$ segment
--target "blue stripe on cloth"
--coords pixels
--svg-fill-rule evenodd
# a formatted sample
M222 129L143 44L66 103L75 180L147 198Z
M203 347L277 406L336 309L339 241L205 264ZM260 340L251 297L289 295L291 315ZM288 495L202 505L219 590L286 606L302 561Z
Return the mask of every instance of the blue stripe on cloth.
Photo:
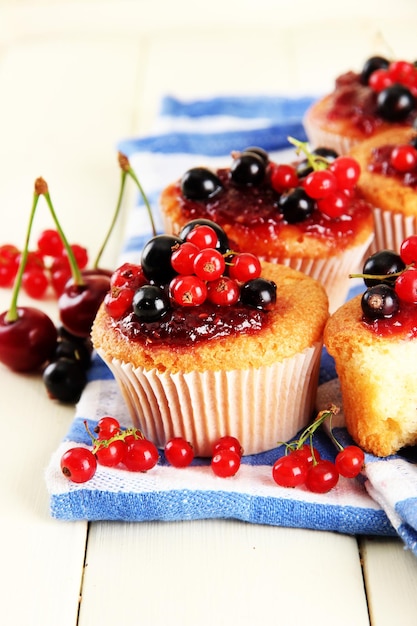
M254 145L261 147L269 152L289 148L288 136L292 136L302 141L306 141L306 135L301 121L280 125L271 125L265 128L261 128L215 133L211 131L207 133L175 132L167 134L149 136L144 138L125 139L118 143L118 150L129 158L134 154L140 152L148 152L168 154L179 154L183 153L200 155L204 153L207 157L228 155L234 150L242 150L249 146Z
M62 518L62 512L66 511L66 519L141 521L173 521L203 519L236 519L250 523L293 527L295 519L302 520L302 527L314 530L335 531L348 534L369 534L385 536L392 536L396 534L382 510L365 508L345 507L299 501L283 498L273 498L257 496L230 491L204 491L188 490L156 491L137 494L131 493L102 491L98 493L87 488L80 491L51 496L51 514L55 517Z
M285 123L292 119L302 118L309 106L314 102L314 98L310 97L293 98L274 96L250 96L245 98L237 97L220 97L209 99L185 101L167 95L163 100L160 111L161 115L178 117L185 116L192 118L200 118L206 116L217 116L222 115L240 118L265 118Z

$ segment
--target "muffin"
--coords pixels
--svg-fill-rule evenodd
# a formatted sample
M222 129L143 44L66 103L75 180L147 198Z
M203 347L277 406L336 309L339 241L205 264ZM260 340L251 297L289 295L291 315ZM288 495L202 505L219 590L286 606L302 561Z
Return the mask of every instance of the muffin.
M333 91L315 102L307 111L303 120L306 133L312 147L322 145L335 149L340 154L347 154L353 146L392 127L408 127L413 125L417 115L417 70L412 63L401 61L392 61L380 56L368 58L360 72L349 71L337 77Z
M208 219L217 223L224 229L235 250L252 252L264 261L286 265L305 273L323 284L329 297L330 311L334 310L345 301L349 288L348 272L360 266L373 237L372 209L357 191L354 180L343 183L347 188L338 188L333 195L341 205L334 207L324 206L323 199L311 198L305 190L310 177L324 172L313 171L314 167L327 172L347 159L339 159L334 151L318 150L290 164L272 162L267 154L259 148L248 148L232 154L231 166L214 170L203 167L190 168L180 179L168 185L161 194L160 203L165 231L171 233L179 232L189 220ZM354 166L348 171L360 175Z
M363 196L373 207L375 230L375 237L371 250L375 251L387 248L399 250L402 241L410 235L417 232L417 130L410 128L392 128L369 139L354 147L350 153L358 162L361 167L361 174L358 183L358 188Z
M340 386L347 429L358 445L368 452L383 457L396 453L403 447L417 444L417 277L416 262L417 236L407 240L412 242L412 264L407 266L401 256L391 251L381 251L374 256L368 265L378 277L374 279L367 277L368 287L364 293L349 300L330 317L324 330L324 343L328 351L334 358ZM384 283L381 278L388 268L400 270L387 275Z
M95 349L114 374L135 425L161 449L172 436L182 436L191 443L197 456L211 456L213 443L221 436L229 434L238 438L246 454L252 454L274 448L279 442L288 440L307 424L312 415L317 387L323 328L328 317L328 301L324 289L318 282L291 268L267 263L259 264L261 275L242 282L223 274L217 280L205 282L207 295L215 284L221 286L197 305L190 285L189 292L176 288L195 276L172 273L160 245L166 250L178 248L178 237L158 234L144 249L140 266L128 266L116 270L110 292L99 310L92 329L92 338ZM162 274L151 278L152 250L156 248ZM232 300L225 299L225 291L234 292L228 285L233 279L239 291ZM120 295L126 289L132 292L130 300ZM117 301L121 298L125 304L118 308ZM119 277L124 273L126 282Z

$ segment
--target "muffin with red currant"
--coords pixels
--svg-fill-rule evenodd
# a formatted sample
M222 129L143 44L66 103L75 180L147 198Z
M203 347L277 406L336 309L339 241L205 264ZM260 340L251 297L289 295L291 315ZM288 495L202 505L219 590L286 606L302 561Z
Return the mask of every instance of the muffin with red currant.
M246 454L268 450L297 433L311 418L316 393L323 329L328 317L328 299L320 283L291 268L260 262L254 254L232 252L226 234L214 223L186 224L178 235L156 235L143 248L140 265L124 265L113 274L111 287L93 325L92 337L95 348L114 373L134 423L160 448L171 438L180 436L190 441L197 456L210 456L213 444L220 436L232 435L238 438Z
M361 173L358 183L358 187L364 198L369 201L373 208L375 228L375 236L372 251L388 248L398 250L403 240L410 235L417 232L417 130L413 128L392 128L375 136L354 147L350 153L360 165Z
M349 288L348 273L355 267L360 267L373 235L372 209L355 189L360 172L358 164L350 157L339 157L333 150L321 149L311 152L304 143L291 139L299 156L293 164L273 162L261 148L248 148L239 153L233 153L230 167L213 170L203 167L190 168L181 178L164 188L161 198L161 208L166 232L176 233L189 221L195 219L213 220L223 228L235 250L253 253L262 260L286 265L303 272L321 282L326 289L332 311L344 302Z
M324 341L329 353L334 357L339 378L346 424L349 432L358 445L372 454L384 457L395 453L404 447L417 444L417 235L405 239L398 253L391 250L382 250L371 255L364 264L363 273L366 289L363 294L349 300L331 316L325 328Z
M340 154L346 154L352 146L391 127L412 126L417 115L417 69L413 63L400 60L392 61L381 56L374 56L367 59L360 71L349 71L337 77L333 91L314 103L307 112L304 119L305 131L312 147L324 145L334 149Z

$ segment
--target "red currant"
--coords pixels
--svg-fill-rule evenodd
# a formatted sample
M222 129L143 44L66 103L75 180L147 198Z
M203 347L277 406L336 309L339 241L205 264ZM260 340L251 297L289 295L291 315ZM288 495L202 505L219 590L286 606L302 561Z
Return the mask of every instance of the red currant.
M124 461L126 455L127 449L125 442L121 439L116 439L108 443L104 443L101 445L99 445L95 453L99 464L109 467L116 467L120 463Z
M321 455L317 449L318 448L312 447L308 444L304 444L301 448L297 449L292 452L292 455L296 457L299 456L304 459L309 467L313 465L313 464L321 459Z
M197 246L199 249L210 248L215 248L218 243L218 238L217 234L214 229L210 226L206 225L198 225L189 232L186 237L186 241L190 242Z
M337 189L337 182L335 174L328 169L323 170L312 171L303 181L303 186L305 191L309 197L317 200L318 199L324 198L330 194L334 193Z
M38 249L44 257L45 256L58 257L62 255L64 249L64 245L60 235L57 230L53 229L47 229L42 232L38 238L37 243Z
M304 483L306 479L308 470L308 465L306 460L300 455L296 455L291 453L278 459L274 464L272 470L272 477L277 484L283 487L292 488L300 485Z
M150 441L146 439L137 439L129 444L124 460L124 464L128 470L132 471L145 472L153 468L157 463L159 459L159 452L155 445Z
M141 266L136 264L129 263L125 263L114 271L110 279L110 286L122 288L123 287L132 289L134 291L147 283L147 279L145 277Z
M124 315L129 309L131 306L135 292L136 291L128 287L121 288L113 286L105 296L103 301L106 312L114 319L118 319Z
M194 273L202 280L216 280L222 276L225 268L225 261L223 256L217 249L210 248L203 249L195 256L193 266Z
M251 253L244 252L236 255L232 258L231 264L229 267L229 276L234 279L240 282L245 282L252 279L257 278L261 275L262 268L258 257Z
M207 283L207 300L212 303L221 306L230 306L234 304L239 300L240 294L239 286L233 279L223 276L215 280Z
M226 448L220 450L212 457L211 464L212 470L216 476L224 478L233 476L239 471L241 460L241 456L232 450Z
M329 170L332 171L336 178L338 187L341 189L352 189L356 184L360 176L360 165L356 160L348 156L340 156L333 161L329 167Z
M403 262L407 265L413 264L417 264L417 235L411 235L405 239L402 243L400 247L400 255Z
M334 219L341 217L346 211L349 205L349 199L346 194L342 191L336 191L323 198L317 200L317 207L319 211L328 217Z
M109 416L103 416L97 423L97 425L94 430L96 434L98 439L104 440L109 439L115 435L121 433L120 423L116 418Z
M376 92L380 92L393 84L394 82L387 69L380 68L374 71L371 75L369 79L369 85L372 90Z
M308 471L305 483L308 490L314 493L326 493L336 486L339 479L339 475L334 464L330 461L322 459L312 466Z
M404 84L408 84L409 79L415 74L415 68L413 64L409 62L401 60L391 62L388 68L388 73L393 82Z
M171 256L171 264L174 270L180 274L189 275L193 273L194 269L194 260L196 256L200 250L196 245L187 241L182 244L178 246L178 248L174 250Z
M405 302L413 304L417 304L417 268L411 267L400 274L396 280L395 285L395 291L398 297Z
M26 292L29 296L35 299L39 299L43 298L49 285L49 281L47 276L44 271L40 268L33 268L23 273L22 282L22 286Z
M293 187L297 187L299 183L297 173L295 167L287 164L271 164L270 175L270 182L273 189L279 193L281 193Z
M74 447L65 452L61 458L60 465L62 473L71 481L77 483L82 483L86 482L92 478L96 472L97 462L95 455L88 449L83 447Z
M11 244L5 244L0 247L0 287L7 287L12 286L18 270L20 253L19 249L15 246Z
M203 304L207 296L207 288L205 282L196 276L192 275L180 275L173 278L170 284L170 290L171 296L178 305L185 306L195 306Z
M226 449L231 450L241 456L243 455L244 451L239 441L236 437L230 435L226 435L219 438L215 443L213 447L213 455L222 450Z
M194 454L192 445L182 437L174 437L167 442L164 450L167 461L174 467L181 468L189 466L194 457Z
M364 461L364 452L358 447L354 445L346 447L337 454L335 461L336 468L339 474L347 478L353 478L359 475L363 467Z
M410 144L396 146L392 149L390 157L390 164L399 172L403 173L412 171L416 167L417 163L417 149Z

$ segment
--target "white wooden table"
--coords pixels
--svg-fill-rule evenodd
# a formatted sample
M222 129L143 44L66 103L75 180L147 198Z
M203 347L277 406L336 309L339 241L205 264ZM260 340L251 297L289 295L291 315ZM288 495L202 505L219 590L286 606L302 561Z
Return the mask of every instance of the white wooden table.
M97 250L116 201L119 179L115 149L118 139L150 131L161 95L169 93L183 97L257 93L320 93L331 87L334 77L343 70L358 67L382 40L399 57L416 58L417 5L414 0L399 0L394 4L352 1L347 8L346 3L273 0L194 2L190 0L166 1L26 2L0 1L0 243L22 244L31 202L34 179L44 176L69 239L86 244L92 256ZM50 519L43 473L49 458L71 423L73 408L51 403L38 376L17 375L0 366L2 442L0 456L1 493L0 622L8 626L74 626L153 625L198 626L231 623L246 625L267 623L360 626L416 625L417 621L417 560L396 540L356 538L332 533L257 526L231 521L206 521L175 523L65 523ZM123 219L102 262L111 267L118 256ZM35 231L52 225L46 209L38 212ZM9 307L10 291L0 290L1 311ZM56 306L51 299L41 305L56 320ZM125 202L126 211L133 197L130 190ZM23 296L20 304L31 302Z

